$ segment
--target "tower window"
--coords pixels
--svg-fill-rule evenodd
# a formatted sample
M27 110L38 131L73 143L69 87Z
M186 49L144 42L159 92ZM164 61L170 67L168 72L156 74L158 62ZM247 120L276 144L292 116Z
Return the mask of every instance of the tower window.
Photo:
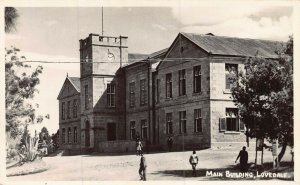
M88 109L89 107L89 100L88 89L88 85L86 85L85 84L84 89L85 95L84 93L85 99L85 109Z
M114 83L111 83L107 84L107 106L110 107L115 107L115 87L116 87Z

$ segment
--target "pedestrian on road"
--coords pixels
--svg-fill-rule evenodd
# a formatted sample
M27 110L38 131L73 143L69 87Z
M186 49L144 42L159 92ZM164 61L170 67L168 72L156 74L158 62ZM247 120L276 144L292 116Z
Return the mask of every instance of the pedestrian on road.
M140 180L146 181L146 169L147 167L146 160L143 154L141 154L140 164L139 173L140 176Z
M190 156L189 161L192 166L193 172L193 176L196 177L196 166L198 163L198 155L197 157L196 152L197 151L193 150L193 154Z
M169 136L167 140L167 141L169 152L171 152L173 143L173 138Z
M138 139L137 146L137 154L138 156L142 155L142 150L143 146L141 141L139 140Z
M235 161L235 164L240 157L240 168L241 172L246 172L248 169L248 151L247 153L246 148L244 145L242 149L239 153Z

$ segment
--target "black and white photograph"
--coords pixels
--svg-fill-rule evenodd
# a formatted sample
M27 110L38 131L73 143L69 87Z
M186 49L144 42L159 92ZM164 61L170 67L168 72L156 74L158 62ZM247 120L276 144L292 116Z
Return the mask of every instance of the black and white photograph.
M203 4L190 1L154 2L150 4L134 3L120 3L110 4L100 1L80 6L73 4L33 5L24 3L3 4L3 50L1 67L5 73L1 78L3 92L3 114L2 147L1 158L5 159L3 184L14 182L91 181L183 181L288 181L294 182L294 158L298 159L294 152L294 74L294 28L296 20L294 4L267 4L261 1L223 4L210 3Z

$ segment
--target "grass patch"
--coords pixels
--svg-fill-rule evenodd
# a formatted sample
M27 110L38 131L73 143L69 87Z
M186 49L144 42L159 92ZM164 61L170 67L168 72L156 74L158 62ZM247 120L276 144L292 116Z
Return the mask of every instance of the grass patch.
M6 174L7 177L13 176L17 176L30 174L42 172L47 170L49 167L44 161L40 160L36 160L32 162L30 162L24 163L24 164L20 166L19 164L14 165L10 167L7 167Z

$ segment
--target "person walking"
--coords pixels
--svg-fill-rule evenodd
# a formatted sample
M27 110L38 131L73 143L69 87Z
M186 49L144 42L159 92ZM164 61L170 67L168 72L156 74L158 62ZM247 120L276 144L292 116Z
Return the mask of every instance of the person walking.
M241 172L246 172L248 169L248 151L247 153L246 148L244 145L242 149L239 153L235 161L235 164L240 157L240 168Z
M143 146L141 141L139 140L138 139L137 146L137 154L138 156L142 155L142 150Z
M167 141L169 152L171 152L173 143L173 138L169 136L167 140Z
M140 166L139 170L140 180L146 181L146 170L147 166L145 156L142 154L141 153Z
M193 150L193 154L190 156L189 161L192 166L193 174L194 177L196 177L196 166L198 163L198 155L197 157L196 152L197 151Z

